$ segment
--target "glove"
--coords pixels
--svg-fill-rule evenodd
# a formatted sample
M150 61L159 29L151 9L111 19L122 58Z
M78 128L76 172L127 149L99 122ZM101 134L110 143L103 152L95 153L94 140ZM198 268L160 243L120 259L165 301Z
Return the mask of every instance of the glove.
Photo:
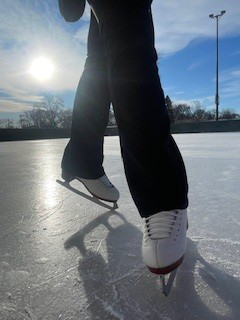
M65 20L65 21L70 22L74 22L79 20L82 16L84 12L86 1L87 0L58 0L59 3L59 7L61 14Z

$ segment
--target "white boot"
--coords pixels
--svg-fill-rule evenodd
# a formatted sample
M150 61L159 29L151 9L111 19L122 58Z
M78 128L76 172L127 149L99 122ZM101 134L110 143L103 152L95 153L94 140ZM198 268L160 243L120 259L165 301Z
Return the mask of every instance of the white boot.
M105 174L101 177L98 179L86 179L68 174L66 171L62 170L62 178L68 183L75 179L77 179L84 184L84 185L91 194L99 199L111 202L117 202L120 196L119 192L113 185Z
M111 202L116 202L119 198L119 191L115 188L106 175L104 175L98 179L85 179L78 177L75 178L79 180L79 181L83 183L84 185L92 195L102 200L108 201Z
M182 263L186 249L186 231L188 227L187 213L187 209L175 209L177 210L166 211L162 211L147 218L144 218L144 230L142 246L142 255L145 262L150 271L157 274L166 274L174 270Z

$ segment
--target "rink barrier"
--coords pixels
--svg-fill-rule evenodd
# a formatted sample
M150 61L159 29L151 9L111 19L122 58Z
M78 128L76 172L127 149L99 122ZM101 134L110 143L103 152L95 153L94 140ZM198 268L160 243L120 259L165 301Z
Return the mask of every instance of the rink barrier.
M171 124L171 134L184 133L190 133L213 132L231 132L240 131L240 120L220 120L222 121L192 122L187 122L175 123ZM11 141L26 140L45 139L70 138L70 129L48 128L50 129L0 129L0 141ZM114 136L118 135L118 129L115 125L115 127L107 127L105 134L107 136Z
M171 133L175 134L180 133L193 133L214 132L233 132L240 131L240 120L223 120L217 121L213 120L215 121L195 122L183 122L175 123L171 124Z

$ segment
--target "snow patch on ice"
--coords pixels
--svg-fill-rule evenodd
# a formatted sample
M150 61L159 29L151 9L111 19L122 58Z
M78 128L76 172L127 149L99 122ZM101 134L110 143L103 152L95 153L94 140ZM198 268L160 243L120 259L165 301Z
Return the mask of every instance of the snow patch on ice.
M64 234L69 233L69 229L64 229L66 230L61 229L57 229L59 230L55 230L52 234L51 232L50 236L55 237L55 236L66 235Z
M5 261L3 261L2 263L1 261L1 266L4 267L8 267L9 265L9 263Z
M29 318L29 319L33 320L37 320L37 317L33 314L32 310L28 307L25 307L25 310L24 310L26 314Z
M3 256L8 257L12 256L8 253L7 253Z
M124 316L115 310L113 308L111 305L101 299L95 294L95 299L101 302L102 305L105 311L107 311L110 315L114 316L118 319L120 320L124 320Z
M29 278L30 275L31 274L26 271L20 270L12 270L14 271L10 271L6 272L6 280L10 282L10 283L15 285L16 284L25 281Z
M195 287L196 289L199 285L199 281L200 279L201 286L201 290L197 290L199 296L205 305L216 314L220 316L230 316L231 312L231 310L229 307L208 284L201 278L199 274L194 277Z
M112 228L116 228L122 225L123 225L123 221L119 216L113 215L114 216L110 216L108 220L108 222Z
M49 261L51 261L49 259L42 257L44 258L41 258L35 261L36 263L40 264L44 264L48 262Z
M6 295L8 299L12 299L12 294L9 292L7 292Z
M107 303L103 303L105 310L109 312L110 314L114 316L118 319L120 320L124 320L124 316L119 313L118 313L114 310L113 310L112 306L108 305Z
M222 238L214 238L216 239L207 237L194 236L191 236L191 238L192 240L205 241L219 242L233 245L240 245L240 241L236 241L228 239Z
M10 319L11 316L11 319L20 319L25 320L23 319L34 320L38 320L36 319L38 318L34 317L28 315L28 317L25 310L24 309L25 313L22 312L18 310L17 306L14 304L9 302L7 303L0 303L0 317L3 316L4 316L4 319ZM7 317L7 318L5 317L6 315Z

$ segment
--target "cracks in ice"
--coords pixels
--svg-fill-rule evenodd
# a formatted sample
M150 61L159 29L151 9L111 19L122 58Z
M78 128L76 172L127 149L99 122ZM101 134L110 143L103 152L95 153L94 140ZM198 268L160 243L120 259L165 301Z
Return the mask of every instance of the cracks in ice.
M56 276L53 276L49 278L43 282L40 283L35 285L32 285L31 288L36 288L48 283L52 280L53 280L66 273L67 272L68 272L76 268L77 266L78 268L78 264L76 264L72 266L65 270L63 270L55 275Z
M100 240L99 243L99 244L95 252L98 253L102 245L103 241L104 240Z
M25 310L25 312L29 318L29 319L33 320L37 320L37 316L36 318L35 316L29 307L25 307L24 312Z
M94 296L94 301L93 301L85 307L88 308L96 301L99 301L103 307L105 311L107 311L110 315L114 316L118 319L120 320L124 320L124 315L121 314L115 310L114 310L113 306L108 303L102 299L95 293Z
M104 286L91 295L90 295L89 299L91 299L94 295L94 294L98 293L99 294L103 291L105 291L110 285L113 288L114 296L118 296L118 295L115 284L116 284L120 281L131 276L135 273L138 273L139 275L139 269L146 269L142 266L138 268L136 268L125 274L124 275L110 281ZM142 275L146 272L144 271L140 274Z
M240 245L240 241L236 241L224 238L212 238L197 236L191 236L191 239L196 240L203 242L207 241L220 242L229 244L234 245L232 244L236 245Z
M133 310L140 318L140 319L145 320L146 320L146 319L142 313L142 311L141 313L139 308L137 308L137 309L132 306L136 303L131 300L131 303L127 301L125 303L128 307L128 308ZM161 318L158 319L161 320Z
M22 317L24 317L20 319L31 320L37 320L37 317L33 314L32 310L28 307L25 307L24 309L24 313L21 311L17 310L18 308L17 306L11 303L1 303L0 305L0 309L14 312L16 314L17 314Z
M6 238L14 232L20 231L23 223L26 222L26 218L25 220L26 215L24 214L23 214L20 221L20 226L16 226L12 227L12 229L1 237L0 236L0 241ZM62 206L65 200L70 197L69 195L64 198L62 198L57 208L53 209L55 210L49 214L41 219L40 219L31 225L31 226L35 226L41 222L49 218L50 217L59 210ZM37 216L34 214L32 214L28 219L27 223L28 222L29 224L29 220ZM41 214L41 211L37 213L38 215Z

